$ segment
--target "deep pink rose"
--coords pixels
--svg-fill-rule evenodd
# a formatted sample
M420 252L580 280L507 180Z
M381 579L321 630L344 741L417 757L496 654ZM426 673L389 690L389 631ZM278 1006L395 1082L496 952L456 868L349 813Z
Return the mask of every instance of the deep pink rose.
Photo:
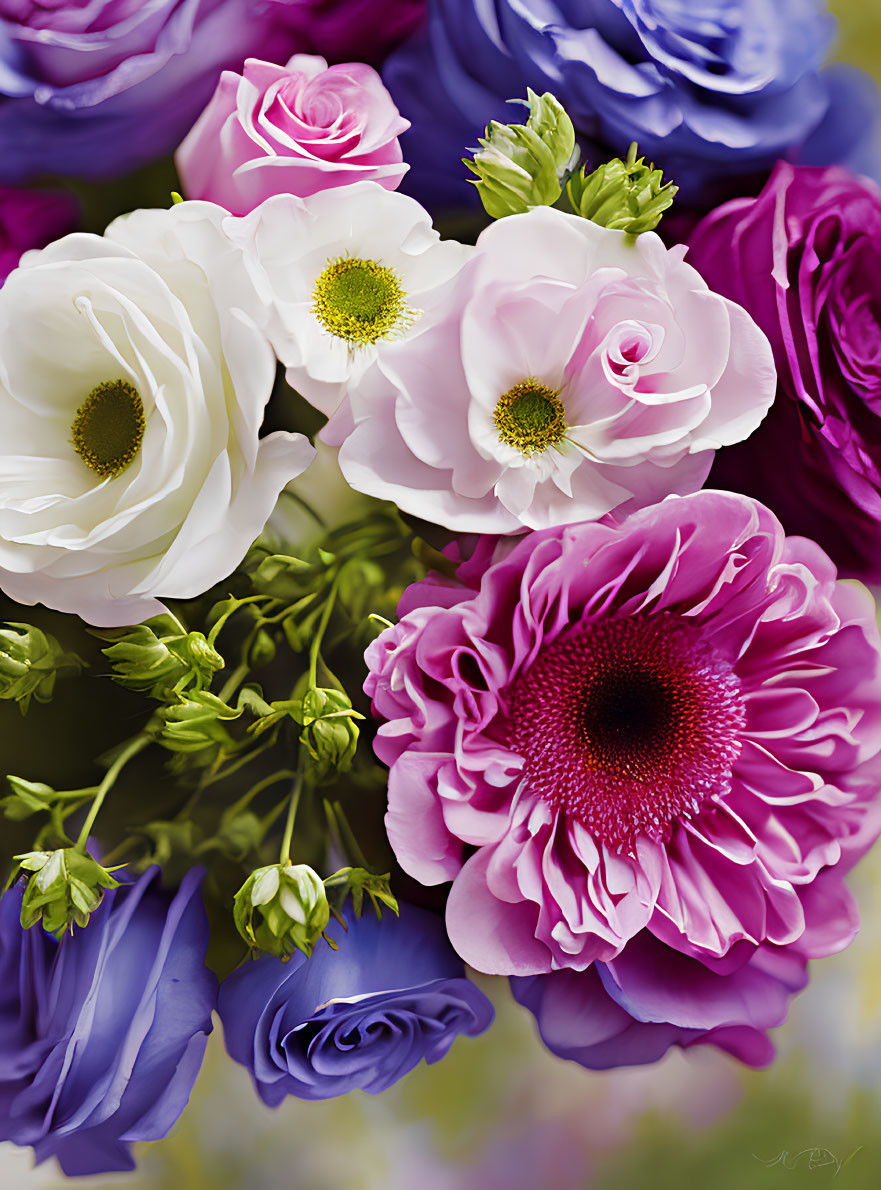
M74 229L78 218L78 205L71 195L60 192L23 190L0 187L0 285L17 265L23 252L29 249L42 247Z
M241 216L251 211L267 198L283 192L304 198L325 189L363 180L374 181L394 191L407 170L397 137L409 126L399 113L375 70L362 62L330 66L321 56L295 55L285 67L253 59L246 60L242 75L224 71L211 101L179 149L175 159L188 198L210 200Z

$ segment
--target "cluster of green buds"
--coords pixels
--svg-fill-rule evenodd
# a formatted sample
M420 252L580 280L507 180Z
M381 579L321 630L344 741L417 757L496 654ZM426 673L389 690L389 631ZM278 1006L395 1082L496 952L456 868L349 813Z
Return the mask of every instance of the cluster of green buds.
M113 666L113 679L126 688L146 694L154 698L163 699L187 689L201 690L209 686L215 673L224 667L224 660L202 632L185 632L171 615L163 615L129 629L96 631L101 639L112 642L103 652Z
M638 150L635 141L630 147L626 160L612 159L585 176L584 167L568 181L567 194L575 213L604 227L619 230L634 236L655 228L666 210L671 206L678 189L671 181L664 183L662 171L646 164L643 158L637 156Z
M298 949L310 957L316 943L329 923L330 909L324 884L320 876L308 865L287 862L260 868L251 874L236 895L234 901L234 920L239 933L250 946L286 960Z
M564 108L550 92L539 96L528 88L526 105L530 109L527 123L505 125L493 120L487 125L485 137L480 139L480 148L473 151L473 160L464 157L463 162L478 178L470 180L476 185L485 209L494 218L527 211L535 206L552 205L561 197L563 177L574 166L577 154L574 127Z
M74 847L49 851L33 851L15 857L21 868L32 873L24 891L21 912L21 924L27 930L42 920L43 929L58 938L74 925L85 928L91 915L99 907L105 891L119 887L119 883L111 873L86 853Z
M78 673L84 664L75 654L66 652L54 637L29 624L12 622L0 626L0 699L16 701L25 714L32 698L41 703L51 701L57 678Z
M561 199L564 187L573 212L600 225L634 235L654 229L678 192L673 182L663 182L663 172L644 162L633 142L625 160L614 158L587 174L583 166L574 174L578 156L573 123L558 100L550 92L539 96L528 89L529 117L525 125L504 125L492 120L472 159L463 159L466 166L477 176L476 184L486 211L494 218L521 213L538 206L554 206Z

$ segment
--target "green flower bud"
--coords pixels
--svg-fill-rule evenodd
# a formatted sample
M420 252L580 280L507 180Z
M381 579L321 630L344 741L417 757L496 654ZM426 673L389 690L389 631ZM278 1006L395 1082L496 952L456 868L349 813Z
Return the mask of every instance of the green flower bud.
M227 748L234 746L234 740L223 725L223 721L234 720L242 714L243 707L233 709L211 692L204 690L193 690L185 697L181 696L178 702L163 709L160 713L165 725L158 741L171 751L186 753L199 751L207 747L217 745Z
M304 727L299 740L323 770L345 772L351 767L359 736L359 730L356 721L364 716L354 710L346 693L337 689L313 688L307 690L302 699L293 701L290 714Z
M191 630L184 638L169 643L169 648L188 664L202 684L208 685L216 672L224 668L225 664L223 657L215 650L203 633Z
M102 639L113 641L112 646L101 651L113 663L113 679L125 687L164 700L172 690L194 685L198 690L209 685L215 672L224 667L224 660L209 644L201 632L180 633L177 622L163 615L143 624L115 632L111 630L97 633Z
M562 196L561 179L569 167L575 152L574 128L566 112L550 92L538 97L530 88L528 94L529 117L525 125L504 125L492 120L480 142L481 148L474 151L474 160L464 159L464 163L477 177L476 185L485 209L494 218L527 211L535 206L554 204Z
M32 873L24 892L21 911L21 925L28 930L42 919L43 929L58 938L73 925L85 927L91 915L101 902L105 890L119 887L119 883L109 872L90 856L72 847L53 851L35 851L16 856L21 868Z
M329 922L330 910L323 881L310 866L302 864L297 865L281 863L253 871L234 898L234 920L239 933L249 945L286 960L297 949L310 956L314 946Z
M643 157L637 158L637 146L635 142L631 145L626 161L615 158L585 176L584 169L571 179L567 187L568 196L575 212L599 225L635 235L654 229L659 222L664 211L671 206L678 189L672 182L663 183L662 171L644 163Z
M28 624L11 622L0 628L0 699L17 701L23 713L27 711L31 698L44 703L51 700L57 677L78 673L84 664L75 654L65 652L55 638Z

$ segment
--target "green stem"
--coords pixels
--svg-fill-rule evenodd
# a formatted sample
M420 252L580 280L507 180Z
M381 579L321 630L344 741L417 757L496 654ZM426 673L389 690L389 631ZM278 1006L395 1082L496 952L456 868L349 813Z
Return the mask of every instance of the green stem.
M365 857L352 830L347 817L339 801L335 801L333 807L341 843L344 853L348 853L350 861L368 871L372 870Z
M98 788L96 795L75 845L75 849L82 854L86 854L86 846L90 833L107 794L115 783L120 772L131 759L153 742L153 735L141 733L130 741L111 766Z
M261 595L253 595L236 600L233 606L223 613L213 625L208 635L208 644L213 648L215 644L217 637L228 619L245 604L264 601L269 597Z
M229 698L249 672L250 668L247 662L242 662L232 673L222 688L218 696L222 702L227 702Z
M309 658L309 686L315 688L317 684L317 669L318 657L321 643L332 613L336 598L339 581L339 574L337 574L332 583L324 609L310 645Z
M281 769L261 780L250 789L237 801L224 812L223 818L231 822L246 809L257 796L267 788L284 779L296 778L297 774L290 769Z
M290 851L295 819L303 785L304 773L304 755L301 750L297 774L291 794L280 852L280 864L291 864Z
M204 789L225 779L243 767L251 763L273 746L274 741L271 739L264 744L239 756L224 768L220 768L211 773L210 777L201 783L201 788Z

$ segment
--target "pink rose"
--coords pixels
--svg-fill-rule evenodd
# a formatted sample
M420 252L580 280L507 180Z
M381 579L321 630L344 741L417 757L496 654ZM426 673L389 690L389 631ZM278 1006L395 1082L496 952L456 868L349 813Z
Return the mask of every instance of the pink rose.
M362 62L329 66L322 57L300 54L281 66L254 59L246 60L242 76L225 70L208 106L176 153L176 162L187 198L213 201L237 215L245 215L270 196L285 192L304 198L325 189L369 179L392 191L397 188L406 170L397 137L410 126L399 113L375 70Z

